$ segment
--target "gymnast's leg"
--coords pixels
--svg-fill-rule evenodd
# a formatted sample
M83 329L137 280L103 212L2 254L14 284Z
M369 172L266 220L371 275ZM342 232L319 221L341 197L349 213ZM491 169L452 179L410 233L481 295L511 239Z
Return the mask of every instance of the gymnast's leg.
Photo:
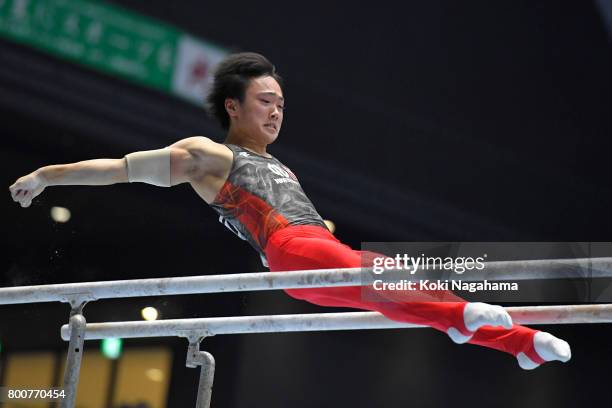
M511 320L502 307L478 303L469 303L449 291L375 291L369 287L335 287L329 288L291 289L286 291L290 296L323 306L346 307L376 311L393 320L426 325L446 333L457 343L469 342L509 353L516 357L521 367L525 369L533 369L548 360L568 361L571 356L569 344L549 334L518 325L512 325ZM285 233L282 239L275 240L274 234L266 249L266 253L271 271L305 270L314 269L360 267L367 257L375 254L356 251L331 236L311 234L301 235L299 231L293 236L289 237Z

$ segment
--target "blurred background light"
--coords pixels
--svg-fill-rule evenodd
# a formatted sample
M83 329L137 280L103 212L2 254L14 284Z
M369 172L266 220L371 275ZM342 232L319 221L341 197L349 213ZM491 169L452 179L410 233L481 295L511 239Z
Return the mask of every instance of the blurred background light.
M332 234L335 232L336 226L335 228L335 223L333 221L325 219L324 222L325 224Z
M162 382L164 378L164 374L162 370L157 368L151 368L146 370L145 374L148 379L155 382Z
M61 223L65 223L69 221L71 217L71 211L64 207L53 206L50 211L51 217L55 222Z
M143 319L148 321L152 321L157 320L158 316L159 318L159 313L156 308L152 307L146 307L141 310L141 314Z
M116 338L110 338L108 339L103 339L101 343L101 352L104 357L111 359L117 359L121 355L122 349L122 339Z

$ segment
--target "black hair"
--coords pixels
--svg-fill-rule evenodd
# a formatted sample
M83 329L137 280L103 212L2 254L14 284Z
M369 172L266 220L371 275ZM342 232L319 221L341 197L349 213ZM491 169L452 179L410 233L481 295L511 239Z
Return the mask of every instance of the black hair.
M275 79L283 89L282 79L277 73L274 65L262 55L250 52L244 52L229 55L218 65L215 71L214 78L211 90L206 99L206 109L208 113L218 120L224 129L229 129L230 119L225 107L225 101L228 97L243 102L245 93L251 79L263 76L269 76Z

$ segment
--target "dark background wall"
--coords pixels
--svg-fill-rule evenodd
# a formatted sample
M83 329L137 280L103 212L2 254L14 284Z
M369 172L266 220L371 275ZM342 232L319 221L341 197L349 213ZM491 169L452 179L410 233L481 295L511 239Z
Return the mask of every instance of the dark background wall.
M356 247L363 241L491 240L496 241L611 241L609 170L612 94L612 55L605 25L594 2L576 2L384 2L361 7L353 3L212 3L121 0L111 2L167 22L232 50L253 50L270 57L286 80L287 113L280 138L269 150L292 168L322 215L336 222L338 238ZM444 335L428 330L230 336L207 339L203 346L217 357L217 372L213 403L217 407L440 406L504 406L573 407L606 401L612 350L607 325L547 327L572 344L574 356L570 364L553 364L528 373L519 369L513 358L497 352L452 344ZM135 184L104 187L61 187L48 189L29 209L21 209L4 196L2 286L261 271L256 254L217 223L215 215L184 185L169 190ZM20 176L43 165L101 157L119 157L135 149L156 148L186 136L205 135L221 142L224 134L198 107L61 61L3 40L0 44L1 175L6 188ZM284 293L256 293L94 303L85 309L89 321L138 319L138 306L155 302L167 318L310 312L323 309L288 298ZM58 336L41 334L32 324L44 324L45 333L53 334L66 318L66 305L0 307L4 349L63 348ZM170 406L193 405L197 373L182 366L186 344L179 340L166 342L176 351ZM74 217L68 224L55 224L47 215L54 204L70 208Z

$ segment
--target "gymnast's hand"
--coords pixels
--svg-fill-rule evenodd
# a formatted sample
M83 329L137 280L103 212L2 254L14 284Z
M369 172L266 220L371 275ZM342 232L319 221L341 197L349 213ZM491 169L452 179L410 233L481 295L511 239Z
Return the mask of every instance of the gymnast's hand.
M33 199L42 193L46 186L46 182L42 175L36 171L20 178L12 185L9 188L13 200L21 205L21 207L25 208L30 206Z

